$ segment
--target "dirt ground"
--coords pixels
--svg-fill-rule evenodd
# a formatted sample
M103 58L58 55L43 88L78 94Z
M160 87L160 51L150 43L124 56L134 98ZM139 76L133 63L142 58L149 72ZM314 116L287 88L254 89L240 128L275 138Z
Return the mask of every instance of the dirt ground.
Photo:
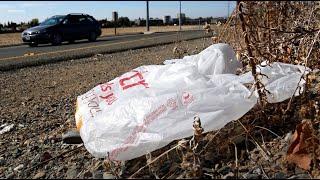
M17 44L22 43L21 38L21 33L7 33L5 34L0 34L0 46L2 45L6 45ZM146 27L120 27L116 29L117 35L127 34L134 33L138 33L146 31ZM179 30L179 26L150 26L150 31L157 32L162 32L175 31ZM111 36L115 35L115 33L114 28L103 28L102 31L102 36ZM186 25L181 27L184 30L198 30L200 26L196 25Z
M76 151L67 153L56 159L50 161L46 163L46 160L76 148L76 145L63 145L61 138L62 134L70 128L75 128L75 122L74 118L75 108L75 103L77 96L83 94L100 83L107 82L120 75L132 69L142 65L155 64L161 64L164 60L171 59L176 57L173 53L174 44L168 45L122 52L104 55L99 55L89 58L73 60L41 66L20 69L15 71L0 72L0 82L1 86L0 93L0 116L1 118L0 125L7 124L14 124L13 129L9 132L2 134L0 142L0 178L16 178L40 176L44 178L66 178L85 177L83 173L90 172L95 176L96 171L94 168L99 161L91 156L83 146ZM205 48L211 44L211 39L200 39L181 43L181 47L185 48L187 52L194 54Z

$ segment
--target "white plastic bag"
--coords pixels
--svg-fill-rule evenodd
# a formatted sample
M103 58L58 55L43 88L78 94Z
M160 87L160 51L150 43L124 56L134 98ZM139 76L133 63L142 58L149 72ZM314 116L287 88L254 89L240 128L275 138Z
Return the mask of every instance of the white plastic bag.
M249 97L251 93L243 84L253 82L251 71L241 76L234 75L236 68L240 67L230 46L226 44L217 44L209 47L197 55L189 56L181 60L165 61L165 65L156 65L142 66L124 74L107 83L99 85L77 98L76 123L85 146L95 157L107 157L114 160L127 160L135 158L160 148L175 140L190 136L193 132L192 127L193 119L196 114L201 118L202 126L206 132L221 128L230 121L238 119L251 109L258 102L255 94ZM293 94L302 73L301 67L279 63L275 63L270 67L261 67L261 71L268 75L270 79L263 79L267 88L276 96L269 96L270 102L279 102L288 98Z

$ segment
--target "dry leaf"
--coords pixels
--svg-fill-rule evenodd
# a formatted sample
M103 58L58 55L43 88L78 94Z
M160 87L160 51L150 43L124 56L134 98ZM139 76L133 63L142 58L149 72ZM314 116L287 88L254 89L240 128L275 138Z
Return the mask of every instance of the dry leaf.
M305 170L309 170L312 158L312 150L318 147L319 147L319 140L317 140L313 134L313 130L312 125L310 121L304 120L303 122L298 125L293 136L292 137L291 145L289 147L287 154L287 160L289 163L293 163L297 165L299 167Z

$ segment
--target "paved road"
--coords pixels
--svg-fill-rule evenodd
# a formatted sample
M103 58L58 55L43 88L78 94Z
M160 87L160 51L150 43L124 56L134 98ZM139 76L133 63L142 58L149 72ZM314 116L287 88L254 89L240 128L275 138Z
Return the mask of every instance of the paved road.
M179 34L178 32L166 32L164 33L142 34L118 36L114 37L103 37L99 38L96 42L89 42L85 40L76 42L73 44L64 43L60 46L52 46L48 44L37 47L30 47L26 45L17 46L0 48L0 71L9 70L28 66L39 65L57 61L87 57L100 53L108 53L126 50L153 46L162 44L171 43L176 41ZM180 40L187 40L199 38L204 37L205 35L204 31L183 31L180 35Z

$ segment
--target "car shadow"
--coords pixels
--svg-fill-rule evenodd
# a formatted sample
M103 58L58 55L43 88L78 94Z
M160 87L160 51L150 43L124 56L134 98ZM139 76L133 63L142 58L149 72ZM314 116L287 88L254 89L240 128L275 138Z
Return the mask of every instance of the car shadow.
M105 38L104 36L104 39L98 39L96 40L97 41L91 42L87 40L79 40L72 43L66 42L61 43L63 44L57 45L53 45L49 43L47 44L40 44L35 48L48 47L55 47L64 46L78 44L86 44L84 43L90 44L96 42L103 42L117 39L112 37L110 38Z

